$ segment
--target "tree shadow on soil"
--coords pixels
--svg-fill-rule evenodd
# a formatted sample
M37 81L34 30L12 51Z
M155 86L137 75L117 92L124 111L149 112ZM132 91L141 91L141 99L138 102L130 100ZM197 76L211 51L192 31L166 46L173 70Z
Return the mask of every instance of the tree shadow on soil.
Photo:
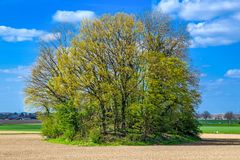
M195 146L204 145L240 145L240 139L220 139L208 138L204 139L206 138L200 140L200 141L187 144L183 144L186 145L197 145Z

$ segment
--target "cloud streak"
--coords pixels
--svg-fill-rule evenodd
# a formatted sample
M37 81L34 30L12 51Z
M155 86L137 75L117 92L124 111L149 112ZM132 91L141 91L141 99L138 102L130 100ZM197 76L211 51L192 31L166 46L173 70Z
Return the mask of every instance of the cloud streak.
M69 11L65 11L59 10L54 14L53 19L54 21L64 23L77 23L81 21L86 18L87 19L93 19L95 17L95 13L91 11L85 10Z
M15 68L10 68L4 69L0 69L0 74L12 74L20 76L24 76L29 74L31 69L31 66L18 66Z
M0 74L6 74L7 76L7 78L5 78L5 81L10 82L21 82L25 80L28 75L30 75L31 71L31 66L17 66L16 68L12 68L0 69Z
M56 40L53 37L53 33L49 33L41 30L33 29L20 28L20 29L15 28L7 26L0 26L0 37L3 41L10 42L18 42L29 41L33 41L34 39L38 39L44 41Z

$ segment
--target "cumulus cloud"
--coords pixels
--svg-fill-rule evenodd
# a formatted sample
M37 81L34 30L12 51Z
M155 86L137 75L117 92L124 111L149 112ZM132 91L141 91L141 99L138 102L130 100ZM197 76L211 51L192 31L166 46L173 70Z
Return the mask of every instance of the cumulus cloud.
M10 42L18 42L27 41L31 41L35 39L39 39L44 41L48 41L53 40L55 39L51 39L51 37L52 33L49 33L41 30L33 29L20 28L20 29L15 28L6 26L0 26L0 38L5 41Z
M239 11L240 7L240 1L238 0L182 0L181 2L178 0L161 0L157 6L156 7L157 10L160 10L166 13L171 14L176 14L183 19L188 20L208 20L221 16L221 15L230 14L234 12Z
M191 43L193 47L201 47L222 45L226 45L238 42L240 41L240 26L239 28L240 20L240 0L181 0L183 1L177 0L161 0L155 8L155 10L160 10L175 17L175 16L187 21L190 22L187 26L188 31L192 37Z
M186 0L188 1L185 0L182 5L181 11L180 13L180 17L187 20L208 20L230 13L237 11L240 9L240 1L238 0L203 0L199 1L193 0L195 1Z
M81 21L86 18L89 19L91 19L95 17L95 13L91 11L84 10L70 11L63 11L59 10L54 14L53 19L53 20L57 22L72 23L76 23Z
M240 78L240 69L231 69L227 71L225 75L226 77L233 78Z
M239 28L240 20L237 19L232 17L231 18L225 19L219 19L206 22L196 23L190 23L186 26L189 32L192 37L192 47L196 47L201 46L205 47L206 46L225 45L234 43L240 41L240 26Z
M173 15L174 14L178 14L176 13L180 10L181 6L181 2L180 4L179 0L161 0L157 6L156 5L155 9L163 12L166 13Z

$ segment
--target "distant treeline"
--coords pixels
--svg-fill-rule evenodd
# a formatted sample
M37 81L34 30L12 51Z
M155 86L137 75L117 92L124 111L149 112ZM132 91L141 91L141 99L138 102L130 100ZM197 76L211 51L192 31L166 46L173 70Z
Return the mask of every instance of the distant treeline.
M35 113L28 113L24 112L20 113L15 112L13 113L0 113L0 120L24 120L33 119L37 119L37 114Z
M240 114L234 113L230 111L226 112L227 113L215 114L211 114L210 112L206 111L205 111L201 113L197 113L197 115L196 115L198 119L211 120L240 120Z

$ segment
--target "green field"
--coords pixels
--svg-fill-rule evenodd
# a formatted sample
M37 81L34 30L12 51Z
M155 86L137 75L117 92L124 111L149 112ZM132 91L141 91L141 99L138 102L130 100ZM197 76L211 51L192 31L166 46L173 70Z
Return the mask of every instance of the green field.
M41 124L0 124L0 131L29 131L40 132L41 126Z
M240 134L240 126L201 126L200 129L202 132L203 133L211 133L226 134Z
M200 129L202 132L203 133L210 133L227 134L240 134L240 127L239 120L233 120L229 122L230 121L224 120L199 120L200 124L201 124Z

